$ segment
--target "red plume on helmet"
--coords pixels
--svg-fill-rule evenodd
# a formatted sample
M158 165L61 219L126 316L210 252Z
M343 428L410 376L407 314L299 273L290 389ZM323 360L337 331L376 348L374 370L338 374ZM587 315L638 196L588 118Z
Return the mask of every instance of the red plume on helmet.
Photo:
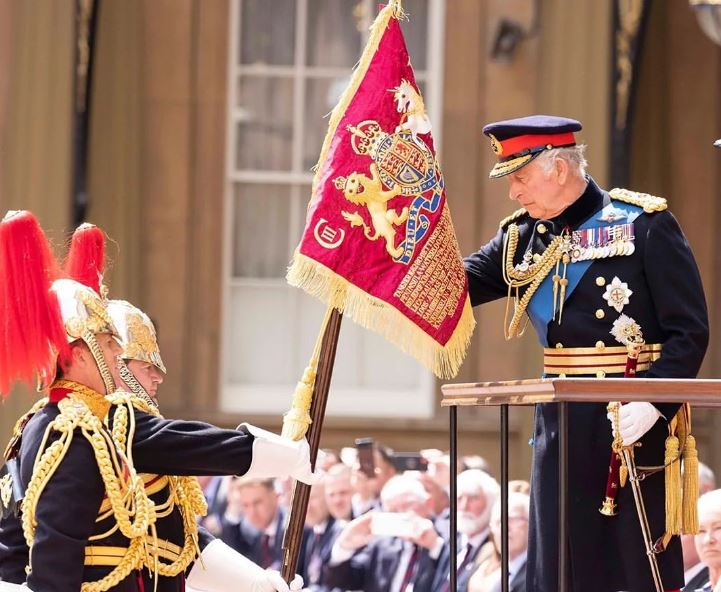
M84 223L75 230L72 237L70 247L64 265L65 272L68 277L93 289L97 294L101 296L101 287L105 266L105 233L95 225Z
M53 281L62 275L47 239L34 215L27 211L10 211L0 223L0 396L6 396L15 380L35 386L38 375L54 375L58 354L65 355L68 344L57 298L50 290Z

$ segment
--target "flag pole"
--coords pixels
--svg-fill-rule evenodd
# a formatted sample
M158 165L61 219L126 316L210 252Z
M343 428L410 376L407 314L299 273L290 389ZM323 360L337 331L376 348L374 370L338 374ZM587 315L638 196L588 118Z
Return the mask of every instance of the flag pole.
M309 417L301 418L304 410L297 407L295 398L293 407L284 420L283 434L298 440L298 433L292 434L293 430L304 431L303 423L307 432L300 435L309 439L311 459L314 469L320 442L328 395L334 364L342 315L336 308L329 307L321 344L317 359L317 367L308 409L305 410ZM283 558L281 574L287 583L291 582L297 572L297 566L311 486L296 481L291 498L290 511L287 515L283 543ZM297 392L304 385L299 385ZM305 379L309 373L307 369Z

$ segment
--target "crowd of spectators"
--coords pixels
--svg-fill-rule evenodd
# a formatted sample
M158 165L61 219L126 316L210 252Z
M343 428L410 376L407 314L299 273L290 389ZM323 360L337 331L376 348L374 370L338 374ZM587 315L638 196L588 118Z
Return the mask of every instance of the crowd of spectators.
M323 477L311 489L297 570L310 592L412 592L449 592L450 547L449 482L449 456L439 450L425 450L417 454L398 454L374 442L369 452L373 461L359 459L355 448L325 452L322 458ZM289 510L292 482L285 480L251 480L240 477L217 477L201 479L210 510L200 524L264 568L279 569L282 561L282 543L285 518ZM458 590L476 592L500 591L500 488L484 459L478 455L460 458L457 486L458 513L457 568ZM510 590L516 592L525 586L525 565L528 525L528 482L518 481L510 484L511 494L509 508Z
M372 444L372 461L361 462L353 448L338 453L326 450L321 462L322 479L311 488L297 571L309 592L450 592L449 572L450 568L449 456L438 450L425 450L418 454L396 454L386 447ZM201 525L264 568L279 569L282 561L282 545L285 517L289 510L292 482L288 480L251 480L240 477L201 478L210 509ZM457 588L459 592L501 592L500 516L500 487L482 456L461 457L457 482ZM700 497L699 502L699 534L682 537L686 585L683 592L721 592L721 489L716 489L715 476L708 467L699 462ZM525 481L510 481L508 507L509 591L525 592L526 555L528 542L529 484Z

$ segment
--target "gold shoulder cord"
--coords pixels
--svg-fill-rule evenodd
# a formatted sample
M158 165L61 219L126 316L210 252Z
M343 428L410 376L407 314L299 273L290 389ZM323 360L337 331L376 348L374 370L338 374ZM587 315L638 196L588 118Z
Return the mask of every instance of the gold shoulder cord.
M609 191L609 195L613 199L643 208L645 213L651 213L667 210L667 200L660 197L644 193L636 192L621 188L615 188Z
M499 224L499 229L503 229L510 223L515 221L528 212L525 208L520 208L512 213L512 214L501 220Z
M104 430L101 418L95 415L87 403L91 398L97 399L99 394L78 384L64 381L61 386L74 391L58 403L60 414L48 425L36 457L31 478L23 502L22 524L26 541L31 550L37 525L36 518L37 504L44 490L68 451L77 427L91 444L112 510L122 534L130 539L128 551L111 573L98 581L82 583L81 592L103 592L116 585L132 571L141 567L146 544L146 534L156 520L153 502L146 496L143 483L126 457L116 446L110 435ZM48 446L47 442L53 430L60 433L60 438Z
M517 270L514 265L514 259L519 239L519 233L517 224L510 224L504 239L503 259L504 263L503 272L503 278L508 286L508 293L504 323L504 333L506 340L523 335L526 326L519 332L519 327L524 314L531 299L540 285L554 267L558 265L564 254L561 248L564 238L560 236L555 237L538 261L532 264L524 271ZM508 319L512 300L514 304L514 310L510 323ZM520 288L529 285L523 296L519 298ZM555 307L557 281L554 276L554 305Z
M144 557L144 565L150 570L167 577L174 577L185 570L199 555L197 516L206 516L208 507L197 477L168 476L169 493L167 502L156 508L156 515L160 518L168 516L177 505L183 519L184 529L184 546L178 558L170 564L163 563L157 553L150 548ZM117 407L113 428L113 436L120 446L127 450L131 448L132 436L128 439L128 416L134 433L134 418L133 407L141 411L162 417L155 404L133 393L125 392L117 392L107 398Z

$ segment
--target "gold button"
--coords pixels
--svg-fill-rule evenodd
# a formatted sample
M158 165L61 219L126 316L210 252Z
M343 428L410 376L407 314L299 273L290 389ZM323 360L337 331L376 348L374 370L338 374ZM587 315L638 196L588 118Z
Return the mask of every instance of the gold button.
M596 318L600 320L601 318L602 320L605 316L605 313L603 309L597 309L595 313Z
M559 342L555 345L556 349L560 349L563 348L563 344Z
M599 378L605 378L606 373L602 370L600 370L596 372L596 377Z
M545 234L547 231L547 229L545 225L541 223L539 223L536 228L536 229L539 234Z
M595 345L598 350L603 350L605 349L605 345L603 341L599 340L600 341L597 341Z
M564 373L562 373L557 377L562 378L566 378L566 374Z
M606 283L606 279L602 276L598 276L596 279L596 285L600 287L604 286Z

